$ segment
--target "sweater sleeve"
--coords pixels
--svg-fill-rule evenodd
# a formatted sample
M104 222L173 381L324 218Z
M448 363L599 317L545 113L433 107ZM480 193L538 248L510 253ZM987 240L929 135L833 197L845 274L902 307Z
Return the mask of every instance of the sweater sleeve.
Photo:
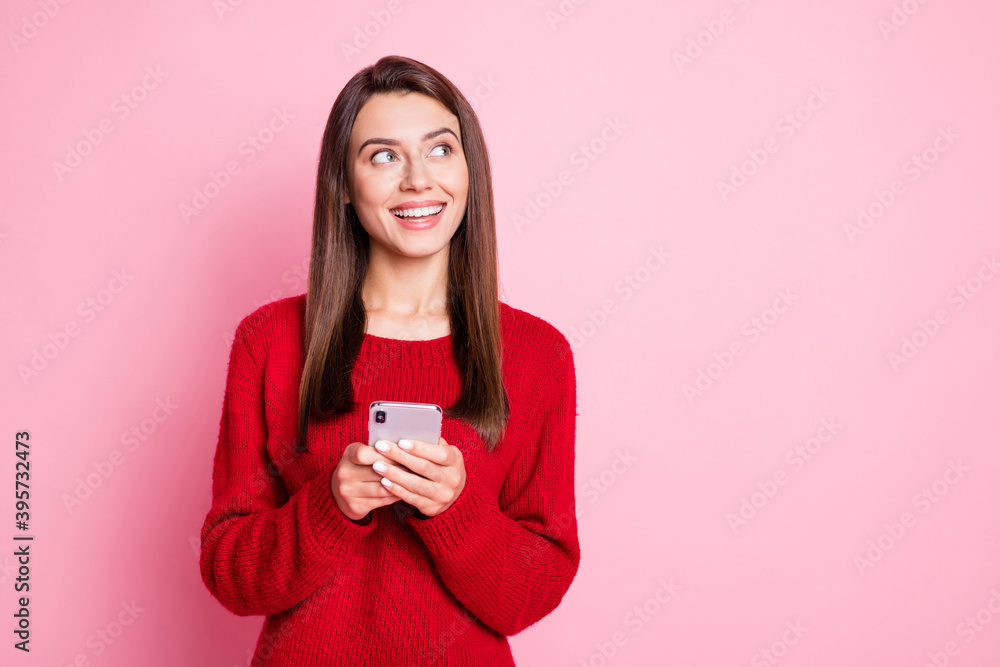
M321 472L289 498L278 470L268 456L263 366L254 359L241 323L231 350L219 436L213 467L212 504L202 527L200 565L204 584L226 608L239 615L267 615L284 611L299 603L330 578L343 561L351 555L353 547L375 527L373 516L367 524L351 521L337 506L329 483L335 466Z
M478 478L467 476L466 484L456 502L441 514L428 518L414 513L407 518L427 547L446 587L481 621L502 635L513 635L534 624L556 608L575 577L580 559L574 495L576 384L571 350L563 337L564 345L552 366L544 371L548 376L498 497L491 497Z

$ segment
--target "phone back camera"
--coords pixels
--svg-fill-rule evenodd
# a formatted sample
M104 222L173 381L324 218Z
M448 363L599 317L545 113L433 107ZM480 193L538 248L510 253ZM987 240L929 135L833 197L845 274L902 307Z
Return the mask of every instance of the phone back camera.
M375 416L375 422L380 424L385 422L386 416L385 411L377 410Z

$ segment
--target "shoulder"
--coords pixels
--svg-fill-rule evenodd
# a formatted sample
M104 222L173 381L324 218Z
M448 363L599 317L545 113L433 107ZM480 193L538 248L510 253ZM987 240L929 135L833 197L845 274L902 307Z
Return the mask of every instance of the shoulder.
M301 339L301 334L304 322L305 302L305 294L277 300L264 304L244 317L237 326L236 339L244 342L254 355L264 352L277 341L286 340L290 342L296 342Z
M501 301L500 303L502 336L505 350L504 356L510 355L526 365L552 369L561 366L572 368L573 358L571 346L564 334L552 324L541 317L513 307Z

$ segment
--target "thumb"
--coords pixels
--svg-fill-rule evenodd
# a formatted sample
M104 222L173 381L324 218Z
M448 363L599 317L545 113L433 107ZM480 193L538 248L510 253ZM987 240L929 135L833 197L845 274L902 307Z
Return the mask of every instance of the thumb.
M349 461L357 465L366 465L374 462L366 460L371 453L368 446L360 442L351 442L345 450L344 455Z

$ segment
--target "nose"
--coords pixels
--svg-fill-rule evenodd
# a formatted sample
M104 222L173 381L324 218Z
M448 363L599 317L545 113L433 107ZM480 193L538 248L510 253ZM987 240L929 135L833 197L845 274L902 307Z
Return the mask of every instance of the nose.
M421 160L417 160L409 163L409 165L406 169L401 185L403 189L423 190L429 188L432 183L430 168Z

